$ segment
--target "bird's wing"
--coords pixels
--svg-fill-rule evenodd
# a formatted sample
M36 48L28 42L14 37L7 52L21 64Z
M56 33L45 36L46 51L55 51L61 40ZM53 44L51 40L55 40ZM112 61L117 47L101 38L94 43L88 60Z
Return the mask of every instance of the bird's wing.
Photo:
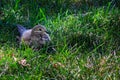
M21 25L18 24L17 27L20 34L21 37L22 35L27 29Z

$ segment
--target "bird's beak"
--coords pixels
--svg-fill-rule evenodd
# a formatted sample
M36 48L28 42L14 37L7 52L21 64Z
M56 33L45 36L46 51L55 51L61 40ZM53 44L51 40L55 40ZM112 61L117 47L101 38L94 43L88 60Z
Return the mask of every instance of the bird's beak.
M47 34L51 34L50 31L46 31Z

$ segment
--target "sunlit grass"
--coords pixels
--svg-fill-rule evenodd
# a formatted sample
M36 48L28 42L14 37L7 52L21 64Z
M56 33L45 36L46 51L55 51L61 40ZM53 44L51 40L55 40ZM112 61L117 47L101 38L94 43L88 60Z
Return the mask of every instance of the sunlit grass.
M71 79L76 80L99 79L104 80L102 79L113 80L111 79L117 80L119 79L120 71L120 38L119 33L120 35L120 29L119 25L120 21L120 11L119 9L115 7L111 8L110 4L106 7L92 8L88 8L88 10L84 12L84 10L78 10L76 14L66 8L64 12L62 10L58 13L56 13L51 11L51 13L45 13L48 12L44 8L40 8L38 4L35 2L30 1L26 4L20 5L21 4L20 0L15 1L10 1L9 4L1 8L2 12L0 16L0 68L0 79L11 79L9 80L16 79L55 79L62 80L60 79L67 80ZM46 46L40 50L36 51L33 50L27 46L21 45L23 46L19 46L16 37L18 34L17 29L15 25L17 24L21 24L27 27L27 28L31 28L38 23L45 25L46 27L51 33L50 35L52 40L51 45L52 46L56 49L56 53L47 53L47 48L50 46L46 47ZM19 63L19 61L25 59L29 65L30 66L24 66ZM63 3L58 1L57 5L58 4Z

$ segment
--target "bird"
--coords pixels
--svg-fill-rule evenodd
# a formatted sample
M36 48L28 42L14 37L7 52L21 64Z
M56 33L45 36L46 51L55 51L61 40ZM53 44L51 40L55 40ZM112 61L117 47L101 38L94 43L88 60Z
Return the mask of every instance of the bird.
M19 25L17 25L18 31L20 34L19 38L20 42L20 44L25 43L25 44L30 46L34 47L38 48L36 47L41 47L46 44L50 42L51 40L51 39L46 28L44 28L46 27L40 24L36 25L32 28L31 29L27 29L21 25L17 24Z

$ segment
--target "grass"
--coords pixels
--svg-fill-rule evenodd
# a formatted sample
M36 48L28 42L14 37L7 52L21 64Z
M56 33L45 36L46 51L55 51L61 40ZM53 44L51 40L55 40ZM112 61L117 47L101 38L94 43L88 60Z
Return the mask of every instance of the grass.
M85 79L92 80L92 79L119 80L120 78L120 35L119 37L120 31L120 25L119 27L120 19L120 11L119 6L112 6L113 3L108 2L109 0L102 4L108 4L103 6L97 6L91 5L86 2L80 2L83 4L78 6L77 3L78 0L73 1L72 3L76 3L72 8L69 2L64 2L67 0L58 1L60 0L54 2L54 0L50 2L46 0L49 4L47 6L45 1L41 1L44 5L39 2L35 2L31 0L29 2L27 1L24 2L20 0L14 1L2 1L1 5L0 18L0 74L0 80L14 79L23 80L29 79L27 80L34 79L47 79L70 80L68 79L77 80L87 80ZM28 47L29 46L24 46L20 47L17 42L16 37L18 34L17 29L15 25L17 24L21 24L27 27L27 28L31 28L38 23L45 25L46 27L51 33L50 35L52 40L52 45L50 45L55 47L56 51L55 53L47 53L46 51L48 46L41 49L42 50L35 51ZM17 62L22 60L25 59L30 66L23 66ZM81 9L73 8L77 6L82 7ZM53 7L49 6L54 3ZM52 8L55 6L57 6L56 8ZM49 8L50 7L50 11Z

